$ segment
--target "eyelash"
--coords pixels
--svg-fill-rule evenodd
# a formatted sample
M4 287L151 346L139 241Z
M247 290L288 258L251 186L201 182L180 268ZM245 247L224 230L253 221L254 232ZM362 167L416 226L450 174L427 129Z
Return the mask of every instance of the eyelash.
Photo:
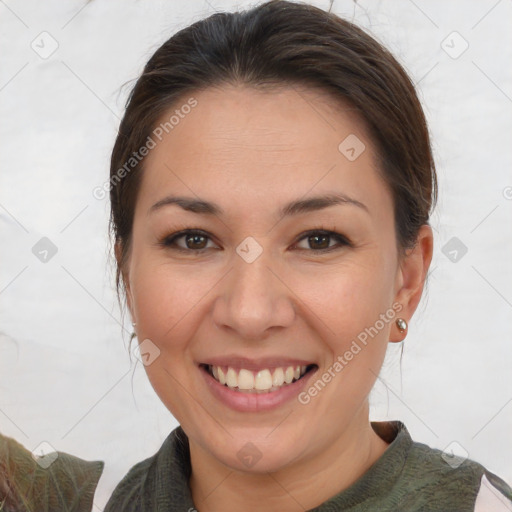
M298 244L303 240L315 235L326 236L335 239L338 243L338 245L322 249L298 249L300 250L318 253L325 253L340 249L344 246L353 247L352 243L346 236L331 230L327 230L322 227L304 232L294 245ZM186 236L193 235L198 235L211 240L211 237L205 232L196 228L188 228L174 233L166 237L158 243L165 248L174 250L185 253L191 253L200 254L212 248L191 249L180 247L175 245L176 241Z

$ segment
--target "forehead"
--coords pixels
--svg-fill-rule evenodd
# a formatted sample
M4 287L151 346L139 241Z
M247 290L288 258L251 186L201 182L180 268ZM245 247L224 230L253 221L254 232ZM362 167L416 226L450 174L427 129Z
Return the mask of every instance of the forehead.
M156 132L159 137L152 136L156 144L145 159L143 176L139 198L146 210L166 193L183 194L205 198L224 199L226 208L245 205L245 209L257 210L263 207L275 209L275 205L304 196L335 191L353 196L366 203L390 201L390 196L377 170L371 141L366 132L364 124L351 106L334 99L322 91L295 87L284 87L264 91L244 86L226 86L199 91L176 102L160 120ZM193 109L183 108L192 99L197 102Z

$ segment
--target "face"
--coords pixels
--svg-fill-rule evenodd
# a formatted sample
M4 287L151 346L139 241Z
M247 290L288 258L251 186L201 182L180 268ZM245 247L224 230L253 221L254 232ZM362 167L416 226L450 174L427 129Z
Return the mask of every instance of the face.
M289 88L264 92L245 87L226 87L194 93L198 105L163 135L147 157L135 211L131 251L124 269L129 307L139 337L156 357L145 367L153 388L199 450L230 467L250 471L275 471L297 461L310 459L368 420L368 395L378 375L398 312L396 303L403 278L397 256L392 197L377 170L371 141L354 111L313 90ZM310 200L336 195L344 201ZM249 465L250 456L260 461ZM171 198L187 198L180 203Z

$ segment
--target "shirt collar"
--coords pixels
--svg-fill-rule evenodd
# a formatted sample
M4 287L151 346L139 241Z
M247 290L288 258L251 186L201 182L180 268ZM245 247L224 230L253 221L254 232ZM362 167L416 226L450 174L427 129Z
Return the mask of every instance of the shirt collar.
M386 494L399 477L413 442L409 433L404 424L400 421L370 422L373 429L389 446L377 461L355 482L350 486L311 511L318 512L326 512L350 507L363 502L368 498ZM188 483L191 473L190 451L188 438L180 425L165 440L156 458L152 469L153 477L146 480L145 492L150 493L153 510L163 510L173 507L185 510L195 509Z

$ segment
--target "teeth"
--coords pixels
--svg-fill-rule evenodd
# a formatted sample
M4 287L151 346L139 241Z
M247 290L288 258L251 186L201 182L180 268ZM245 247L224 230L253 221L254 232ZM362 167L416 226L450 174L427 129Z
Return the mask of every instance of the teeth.
M269 369L264 369L266 370L259 371L256 376L254 383L254 388L258 390L269 390L272 386L273 382L272 381L272 376ZM243 370L241 370L240 373L241 374Z
M282 386L284 383L284 372L282 368L277 368L274 372L272 379L272 382L273 386L278 387Z
M226 372L219 366L215 366L209 365L210 372L216 380L232 389L236 389L240 391L260 393L263 392L275 391L284 385L289 384L297 380L306 373L307 366L296 366L280 367L276 368L272 371L269 369L264 369L255 373L246 369L241 369L237 372L233 367L228 367Z
M236 373L234 369L230 367L229 366L226 376L226 382L227 386L233 388L238 386L238 378Z
M239 371L238 380L238 388L242 390L249 390L255 388L255 379L253 373L247 370L243 369ZM256 387L258 389L264 389L260 388Z

